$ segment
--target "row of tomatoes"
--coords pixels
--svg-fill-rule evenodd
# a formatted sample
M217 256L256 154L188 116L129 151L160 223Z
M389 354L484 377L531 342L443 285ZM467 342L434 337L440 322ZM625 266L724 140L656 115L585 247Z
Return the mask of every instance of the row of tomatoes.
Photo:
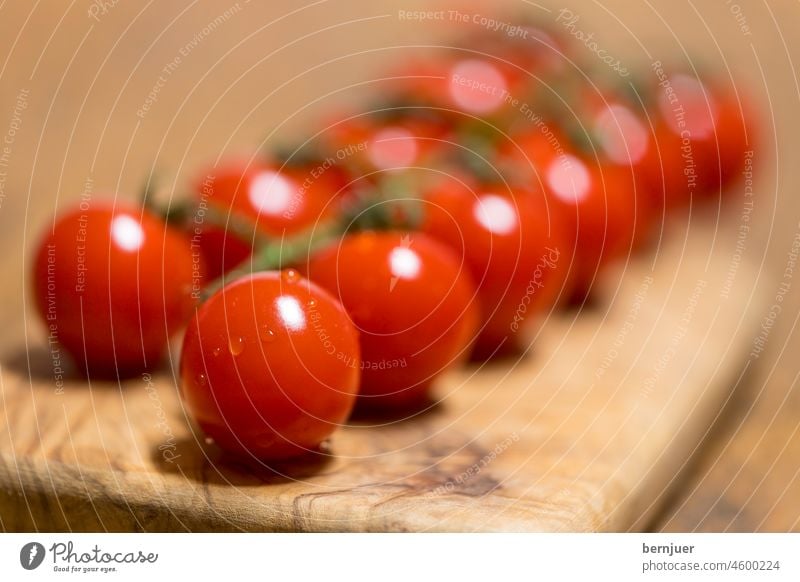
M137 374L159 362L171 334L186 325L180 364L183 397L201 428L224 448L264 459L284 458L315 449L350 413L357 399L363 406L398 410L423 403L436 376L468 357L484 359L523 349L532 328L557 305L585 300L609 263L651 243L668 210L699 201L715 201L742 169L752 144L748 114L738 95L718 82L654 68L651 82L641 84L635 98L608 83L602 87L567 68L565 41L538 31L539 47L502 36L471 38L469 52L449 51L410 64L388 76L379 101L365 111L337 115L300 146L266 159L228 159L208 168L193 184L194 196L167 214L175 225L146 208L90 203L60 217L39 247L34 274L37 304L53 336L91 377ZM493 57L474 56L490 45Z

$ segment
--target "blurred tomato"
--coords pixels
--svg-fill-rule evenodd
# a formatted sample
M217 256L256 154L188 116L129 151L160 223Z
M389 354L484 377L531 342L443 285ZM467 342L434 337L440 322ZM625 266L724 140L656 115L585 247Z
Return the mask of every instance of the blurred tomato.
M422 230L450 247L463 257L477 286L482 317L481 329L475 347L475 358L484 359L498 353L507 353L520 349L520 331L529 328L553 307L564 286L569 268L570 254L561 217L540 191L516 189L513 193L500 185L475 184L449 175L427 193Z
M662 82L654 91L656 151L650 154L656 158L650 165L659 169L651 179L657 191L663 195L669 207L685 205L695 196L700 200L718 197L732 181L741 175L748 150L752 150L755 139L749 104L734 88L716 80L705 81L685 73L663 74Z
M279 165L257 161L250 162L243 160L228 160L217 166L206 170L194 183L196 209L189 225L194 243L201 248L207 263L209 281L213 280L241 263L250 256L258 237L268 239L294 235L311 228L334 212L335 206L330 202L342 188L342 176L335 164L324 160L308 166Z

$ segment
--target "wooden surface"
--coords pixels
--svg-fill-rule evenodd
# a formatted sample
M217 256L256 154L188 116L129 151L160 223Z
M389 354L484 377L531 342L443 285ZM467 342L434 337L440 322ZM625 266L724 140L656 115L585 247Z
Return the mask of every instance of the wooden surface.
M611 277L594 309L556 316L546 324L529 357L456 372L446 377L439 387L441 402L414 417L401 419L363 419L333 436L329 457L271 467L243 467L224 457L212 446L203 446L187 421L171 376L138 379L121 386L72 382L56 395L46 350L33 347L30 368L24 357L3 364L1 379L5 417L0 422L0 482L7 486L2 505L3 524L10 529L223 529L337 531L500 530L590 531L640 529L667 494L737 378L746 370L752 331L765 298L739 285L725 292L729 265L714 253L713 226L697 219L690 225L672 225L671 242L626 266L624 278ZM752 276L752 266L743 264L742 276Z
M301 485L207 460L191 437L178 439L179 459L159 465L171 487L147 470L157 464L157 412L141 381L126 389L72 386L63 398L52 391L52 372L25 290L30 246L57 206L73 203L84 193L122 192L130 199L154 168L183 179L197 165L224 152L251 151L269 134L290 135L336 104L363 97L363 81L380 76L383 62L403 58L405 45L436 43L443 36L436 23L401 22L396 12L423 2L322 2L306 8L295 2L242 2L231 12L211 1L144 5L123 2L91 19L85 5L57 6L16 0L0 7L0 136L15 126L0 190L1 305L2 411L0 515L2 529L58 528L93 529L209 527L224 512L232 527L336 527L347 468L360 468L359 507L350 527L476 528L582 528L741 531L800 529L800 398L796 389L798 292L792 286L757 358L746 355L785 278L789 251L800 226L800 183L797 61L800 41L792 31L800 16L798 2L739 2L739 19L727 3L607 1L567 3L603 47L633 64L700 54L710 68L732 71L750 90L763 115L756 198L741 264L736 268L727 302L705 269L704 253L713 245L711 269L731 270L741 218L741 192L735 194L717 232L714 216L703 217L698 246L685 246L680 222L671 253L696 269L675 282L672 311L664 311L660 341L669 338L695 281L704 276L710 284L702 299L721 309L717 326L741 323L735 330L707 328L709 310L698 310L684 347L695 346L697 328L710 331L703 350L692 351L694 370L676 388L652 390L656 398L675 397L657 418L641 413L622 423L631 406L659 402L641 398L636 382L650 367L641 358L617 357L613 366L632 372L622 383L608 371L609 388L587 390L586 383L614 342L620 320L630 308L630 294L607 300L595 314L569 315L548 327L533 359L518 368L502 387L500 368L481 372L441 407L417 420L380 429L353 428L334 442L337 459L322 466L293 468L316 492L295 502L288 491ZM426 495L465 471L516 429L520 438L456 495ZM192 45L144 115L137 115L163 69L220 14L220 25ZM175 436L187 429L168 377L156 381L158 396ZM471 406L484 396L488 385L498 406L519 396L534 413L518 405L505 414ZM505 2L554 20L563 3L544 2L540 5ZM624 273L625 290L637 289L650 265L637 264ZM376 453L404 443L418 443L399 454L401 466ZM233 481L232 504L220 506L217 482ZM672 270L661 262L648 303ZM250 500L262 500L266 490L285 492L254 510ZM421 495L432 504L423 517L411 511ZM686 362L675 358L661 378L673 378ZM335 520L312 525L305 519L316 512ZM545 370L566 360L575 374ZM580 350L556 349L563 336ZM442 388L445 392L460 383L456 375ZM643 443L625 452L620 442ZM720 362L721 345L732 347ZM168 497L175 513L163 510ZM732 387L744 366L748 372Z

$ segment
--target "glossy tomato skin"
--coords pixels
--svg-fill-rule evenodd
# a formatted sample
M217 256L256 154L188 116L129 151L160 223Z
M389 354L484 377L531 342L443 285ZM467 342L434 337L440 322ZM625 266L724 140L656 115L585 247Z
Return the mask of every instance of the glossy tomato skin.
M558 210L540 191L517 189L511 192L501 186L478 185L472 186L461 180L451 178L443 181L428 192L422 230L453 249L458 255L463 257L478 288L482 324L473 355L478 359L515 351L521 348L520 332L534 324L554 307L564 287L569 269L571 253L563 222Z
M450 250L423 234L386 231L358 233L346 236L342 241L314 255L306 267L309 278L328 290L342 302L360 332L362 360L361 401L366 407L399 408L415 406L427 398L432 381L447 368L465 358L475 334L478 317L474 286L464 266Z
M292 236L314 227L318 222L328 217L335 207L330 203L342 187L342 177L336 166L281 166L274 163L230 158L195 180L196 209L189 224L193 242L203 250L208 270L208 279L213 280L245 261L251 254L258 239Z
M167 227L161 219L131 206L97 205L64 213L40 243L35 260L33 281L37 308L49 329L76 362L78 369L94 377L121 377L133 375L158 364L167 344L168 337L188 320L194 308L203 271L202 258L192 251L189 240L182 234Z
M358 334L341 305L329 294L292 271L259 273L238 280L226 286L203 304L189 325L184 340L180 367L183 397L196 422L221 448L235 454L263 460L278 460L313 452L350 414L358 389L360 366Z

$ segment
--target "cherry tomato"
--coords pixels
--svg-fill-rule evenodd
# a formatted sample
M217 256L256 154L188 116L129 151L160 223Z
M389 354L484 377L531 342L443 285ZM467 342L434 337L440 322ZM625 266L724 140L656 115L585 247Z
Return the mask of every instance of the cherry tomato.
M463 257L477 285L483 324L475 348L475 356L482 359L497 353L506 353L519 349L519 332L533 323L554 306L566 281L571 255L562 220L553 204L549 204L541 191L508 190L502 186L475 185L451 175L427 193L423 231L446 244Z
M306 268L309 277L339 298L361 333L362 371L360 395L364 404L385 407L415 406L427 396L432 382L443 371L466 356L476 331L478 315L473 284L457 257L447 248L423 234L385 231L354 234L312 256Z
M651 132L645 121L634 108L623 99L608 92L603 94L593 91L584 100L585 117L584 125L594 143L592 153L596 153L602 166L611 168L611 179L622 187L632 190L636 205L636 218L633 247L641 247L651 241L654 228L657 220L663 220L665 208L650 179L658 170L652 155L656 148Z
M324 132L324 139L327 149L350 168L352 174L372 180L377 179L382 172L404 169L424 164L441 148L449 126L437 117L409 110L399 109L386 114L392 113L387 119L365 116L351 117L332 122Z
M513 109L513 101L527 91L528 76L524 71L503 59L485 58L478 55L466 55L462 53L423 60L412 61L393 72L394 81L389 90L394 99L432 107L452 121L459 122L474 116L483 117L491 116Z
M77 208L61 216L39 245L34 264L34 288L37 308L53 336L71 355L80 369L89 375L99 377L129 376L156 365L164 353L169 335L188 320L193 310L203 272L202 257L192 251L190 243L182 234L167 227L163 221L147 212L130 207L95 204L88 208Z
M660 87L656 97L658 149L664 160L663 173L658 173L652 178L661 193L662 182L665 188L663 192L669 206L685 205L695 193L701 200L718 196L741 172L744 166L747 151L752 148L754 139L748 103L733 90L714 80L704 81L683 72L666 76L668 89Z
M223 288L202 305L189 325L184 339L180 370L183 396L198 425L224 450L265 460L282 459L313 451L348 417L356 398L360 368L358 334L341 305L322 289L290 270L282 272L263 272L237 280Z
M527 179L543 186L546 193L565 219L567 239L573 241L568 246L575 254L568 284L572 287L572 300L580 303L587 297L602 268L609 262L629 250L634 243L638 214L642 214L641 220L648 220L650 213L643 204L637 205L635 183L629 169L597 159L591 160L577 153L563 135L555 130L548 134L537 130L514 136L510 142L517 160L524 159L517 167L529 172Z
M195 243L202 249L208 266L208 279L212 280L235 267L251 255L257 237L274 238L296 234L312 227L319 221L328 217L334 208L330 203L341 187L341 175L335 167L322 163L310 167L288 166L281 168L275 164L242 160L230 160L208 171L194 183L197 207L189 225Z

